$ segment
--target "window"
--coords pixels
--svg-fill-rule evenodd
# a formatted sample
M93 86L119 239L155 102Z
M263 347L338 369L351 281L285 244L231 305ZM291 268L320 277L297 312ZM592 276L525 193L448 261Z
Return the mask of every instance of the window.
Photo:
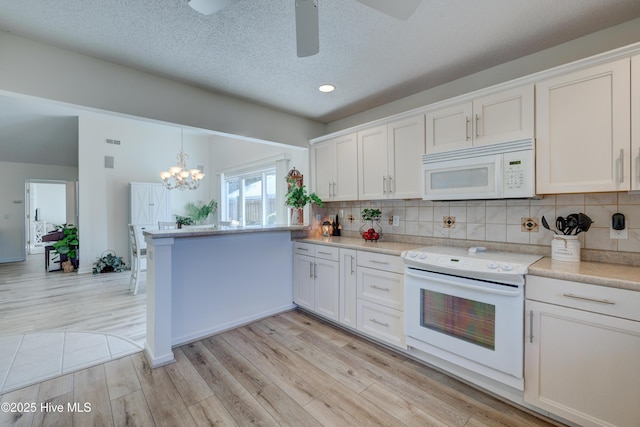
M245 173L241 175L223 175L223 198L222 221L228 221L246 226L257 225L267 225L276 223L276 168L271 168L263 170Z

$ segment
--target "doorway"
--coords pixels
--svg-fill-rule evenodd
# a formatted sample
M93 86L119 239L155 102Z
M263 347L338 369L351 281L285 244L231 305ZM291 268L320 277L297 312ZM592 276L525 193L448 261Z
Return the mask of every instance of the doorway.
M65 224L77 224L77 182L73 181L41 180L27 180L25 186L25 197L26 203L25 212L26 246L28 254L44 253L45 243L42 242L42 236L56 230L57 226Z

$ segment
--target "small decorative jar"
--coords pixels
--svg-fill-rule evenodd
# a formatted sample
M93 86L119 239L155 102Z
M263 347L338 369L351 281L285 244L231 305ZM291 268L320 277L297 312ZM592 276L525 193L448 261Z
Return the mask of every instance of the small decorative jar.
M552 253L552 259L561 261L580 262L580 242L577 235L555 235L551 243Z

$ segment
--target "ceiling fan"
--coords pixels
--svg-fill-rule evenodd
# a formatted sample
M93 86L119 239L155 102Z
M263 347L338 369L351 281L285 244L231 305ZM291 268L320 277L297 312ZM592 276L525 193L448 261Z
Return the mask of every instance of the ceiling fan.
M302 57L312 56L319 52L318 0L295 0L296 24L297 56ZM421 0L356 0L362 4L398 19L403 20L407 20L416 9ZM188 3L192 8L202 14L209 15L218 12L226 7L236 3L241 0L189 0Z

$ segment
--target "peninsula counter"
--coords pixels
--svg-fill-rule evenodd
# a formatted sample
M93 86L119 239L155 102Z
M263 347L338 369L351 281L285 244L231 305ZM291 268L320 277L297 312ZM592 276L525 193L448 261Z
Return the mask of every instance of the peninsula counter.
M152 367L157 367L174 361L173 347L277 313L294 308L292 293L292 233L307 230L302 226L271 226L264 227L195 228L172 230L152 230L144 232L147 249L147 333L145 345L145 353Z

